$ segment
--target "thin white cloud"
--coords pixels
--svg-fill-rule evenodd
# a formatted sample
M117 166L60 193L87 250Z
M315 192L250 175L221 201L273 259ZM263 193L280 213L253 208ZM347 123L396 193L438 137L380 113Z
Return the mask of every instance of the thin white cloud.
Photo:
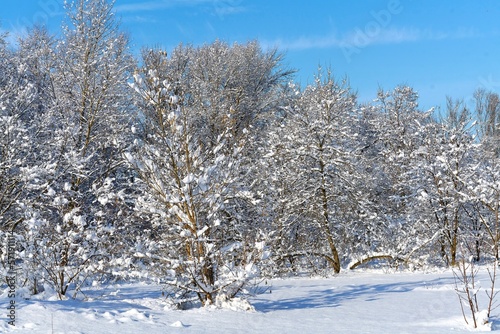
M135 16L126 16L122 18L122 22L129 23L153 23L157 22L157 20L151 17L138 15L133 15Z
M428 40L463 39L476 37L480 35L473 29L466 29L462 28L455 31L436 31L425 29L426 30L411 28L383 28L374 26L370 29L366 28L365 29L357 28L343 35L333 34L321 36L302 36L295 39L286 40L284 39L277 39L273 41L263 41L262 45L266 47L276 47L289 50L298 50L353 47L358 48L362 48L373 45L390 44L395 44Z
M120 13L140 12L161 10L176 7L190 7L202 5L210 5L213 7L214 13L220 16L235 14L246 11L246 8L240 5L240 0L164 0L162 1L151 1L137 2L129 4L115 5L115 10Z
M217 15L222 16L230 15L242 13L247 11L247 8L242 6L235 6L228 4L224 5L222 4L217 6L216 5L215 12Z
M156 10L168 8L173 6L175 1L148 1L144 2L136 2L131 4L115 5L115 10L120 13L127 12L153 11Z

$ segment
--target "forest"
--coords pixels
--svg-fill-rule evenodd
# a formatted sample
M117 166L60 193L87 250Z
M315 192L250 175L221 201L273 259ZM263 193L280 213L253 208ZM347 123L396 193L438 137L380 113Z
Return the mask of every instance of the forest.
M347 78L335 78L333 69L319 69L314 83L306 86L294 81L294 70L285 66L285 55L276 49L264 50L257 41L229 44L219 40L202 46L180 45L172 50L144 47L139 55L134 54L113 10L113 4L104 0L78 0L68 3L61 36L52 35L45 27L35 26L14 45L7 44L6 35L0 36L0 222L2 285L12 285L5 279L15 266L15 282L35 295L50 285L62 300L86 287L112 281L154 280L163 284L165 295L180 306L192 302L207 305L243 294L251 280L302 274L330 275L360 267L386 267L419 270L430 267L453 267L463 258L480 263L499 259L500 219L500 96L484 89L474 91L474 104L449 96L444 110L420 110L417 91L406 85L388 91L380 90L371 103L360 103Z

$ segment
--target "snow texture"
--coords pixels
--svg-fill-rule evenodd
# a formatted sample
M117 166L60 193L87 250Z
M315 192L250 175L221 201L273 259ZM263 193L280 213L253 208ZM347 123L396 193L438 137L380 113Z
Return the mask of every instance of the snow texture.
M55 300L17 299L16 327L9 326L5 320L0 326L0 332L11 333L168 333L322 333L469 333L473 330L466 325L463 319L454 289L454 280L452 271L425 273L388 273L380 271L357 271L344 273L332 278L294 278L266 281L259 286L250 300L251 308L246 301L237 299L230 302L221 302L219 306L210 306L182 311L173 309L161 294L160 287L145 283L121 284L85 291L88 300ZM491 322L473 331L486 331L494 329L499 310L495 310L492 315ZM6 292L0 298L1 305L5 305L8 301Z

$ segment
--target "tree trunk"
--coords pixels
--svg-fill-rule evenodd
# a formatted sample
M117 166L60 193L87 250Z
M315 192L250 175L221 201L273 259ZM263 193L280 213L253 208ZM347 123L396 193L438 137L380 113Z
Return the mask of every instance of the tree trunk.
M335 273L339 273L341 268L340 267L340 262L338 253L329 224L330 219L329 218L328 204L328 200L324 175L324 163L320 158L320 170L322 181L322 185L320 190L321 196L323 215L321 224L323 231L326 235L328 243L332 258L330 261Z

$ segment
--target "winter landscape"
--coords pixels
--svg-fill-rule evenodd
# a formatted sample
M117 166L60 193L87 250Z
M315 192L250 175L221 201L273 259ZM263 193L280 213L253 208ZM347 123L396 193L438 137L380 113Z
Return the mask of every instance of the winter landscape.
M495 330L500 322L497 293L500 232L500 96L483 87L471 92L472 101L449 96L444 110L420 109L418 92L407 84L380 91L368 102L361 102L347 78L337 78L331 68L319 68L312 84L296 83L293 70L286 66L286 55L276 48L262 47L258 41L230 44L220 40L198 46L181 44L169 50L147 46L135 54L115 14L113 0L75 0L66 2L61 34L53 34L43 26L34 25L12 45L7 32L0 31L0 277L1 332L68 333L455 333Z
M4 323L0 328L6 333L142 333L312 333L467 333L495 329L495 322L498 317L498 311L493 311L493 321L474 330L465 323L458 303L453 275L449 270L424 273L373 271L348 272L331 278L296 278L269 280L253 290L249 300L252 306L239 300L225 302L223 307L208 307L189 310L174 310L161 295L158 286L149 284L118 284L85 291L87 301L36 298L20 301L17 311L18 319L15 328ZM480 302L487 307L486 293L479 291ZM480 274L480 279L484 283L489 279Z

